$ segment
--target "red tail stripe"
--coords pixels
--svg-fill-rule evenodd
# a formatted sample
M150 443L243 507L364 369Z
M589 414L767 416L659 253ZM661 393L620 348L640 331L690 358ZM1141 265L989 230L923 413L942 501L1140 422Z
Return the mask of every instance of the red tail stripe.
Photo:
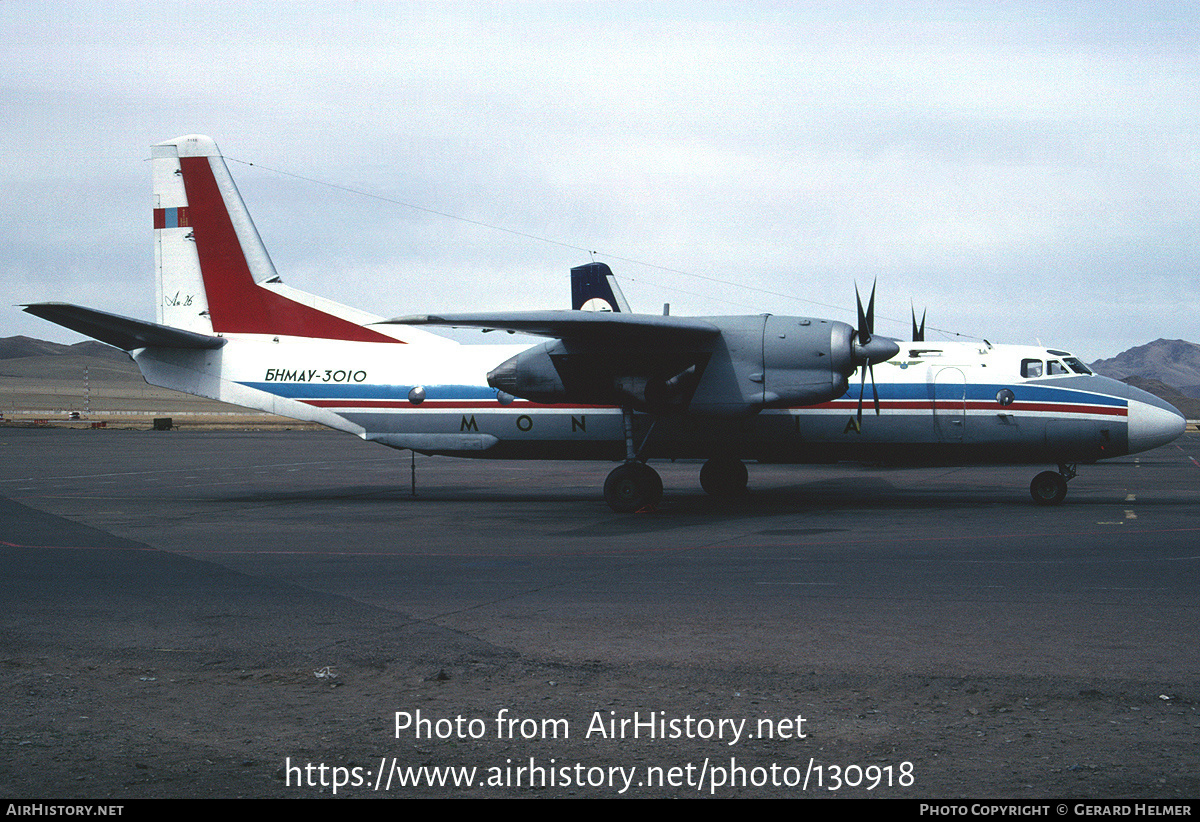
M218 333L257 333L358 341L395 343L401 341L295 301L258 286L250 273L242 248L211 169L209 157L181 157L180 161L188 202L188 216L193 227L213 330ZM156 226L159 217L156 209Z

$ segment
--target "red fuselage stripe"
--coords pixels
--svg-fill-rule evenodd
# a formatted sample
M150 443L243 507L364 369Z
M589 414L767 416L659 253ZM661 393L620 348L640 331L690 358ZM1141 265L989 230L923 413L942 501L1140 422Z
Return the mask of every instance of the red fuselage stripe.
M454 409L467 408L563 409L617 409L614 406L563 404L544 404L525 402L515 405L505 406L494 400L466 401L443 401L429 400L417 405L405 400L303 400L304 403L315 407L328 408L411 408L415 409L442 408Z

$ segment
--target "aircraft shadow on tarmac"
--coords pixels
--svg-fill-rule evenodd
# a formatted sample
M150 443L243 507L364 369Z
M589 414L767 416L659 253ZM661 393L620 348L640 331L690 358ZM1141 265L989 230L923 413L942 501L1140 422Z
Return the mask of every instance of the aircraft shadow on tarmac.
M989 482L986 477L972 477L956 486L951 478L906 487L902 473L897 481L864 473L857 476L753 487L740 496L728 499L715 499L698 488L681 487L668 490L659 506L632 514L612 514L593 488L576 486L560 487L531 484L522 487L433 483L418 484L415 496L408 485L365 485L283 490L265 490L220 496L220 501L229 503L268 504L335 502L342 504L421 506L454 504L557 505L584 506L602 510L607 519L682 517L703 519L758 516L817 510L941 510L953 507L990 507L1054 515L1054 509L1039 509L1031 504L1023 487ZM1126 492L1101 489L1090 492L1082 481L1064 505L1065 509L1123 504ZM1183 504L1185 500L1141 499L1138 506Z

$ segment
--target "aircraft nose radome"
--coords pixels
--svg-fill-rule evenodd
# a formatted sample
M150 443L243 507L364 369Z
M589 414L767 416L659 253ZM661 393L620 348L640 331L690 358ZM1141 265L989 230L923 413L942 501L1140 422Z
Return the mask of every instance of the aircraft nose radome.
M1129 452L1134 453L1149 450L1171 442L1184 432L1186 425L1185 417L1172 407L1163 407L1131 399L1128 402L1128 438Z

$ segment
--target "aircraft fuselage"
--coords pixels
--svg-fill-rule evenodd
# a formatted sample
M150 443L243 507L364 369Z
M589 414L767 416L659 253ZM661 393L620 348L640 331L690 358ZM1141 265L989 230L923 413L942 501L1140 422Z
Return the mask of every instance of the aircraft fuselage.
M1182 428L1182 418L1165 402L1121 382L1078 370L1078 361L1064 353L1034 347L959 343L902 343L900 355L875 366L881 413L874 415L869 397L860 425L856 419L859 386L854 378L842 397L810 406L771 408L739 416L688 414L634 415L635 435L645 457L680 459L722 456L761 461L800 463L854 460L952 464L1089 462L1144 450L1172 440ZM486 374L527 346L445 344L434 348L397 344L232 335L224 348L208 351L147 348L133 353L149 382L329 426L383 444L430 454L512 459L620 459L626 454L622 412L618 406L536 403L506 395L487 385Z

